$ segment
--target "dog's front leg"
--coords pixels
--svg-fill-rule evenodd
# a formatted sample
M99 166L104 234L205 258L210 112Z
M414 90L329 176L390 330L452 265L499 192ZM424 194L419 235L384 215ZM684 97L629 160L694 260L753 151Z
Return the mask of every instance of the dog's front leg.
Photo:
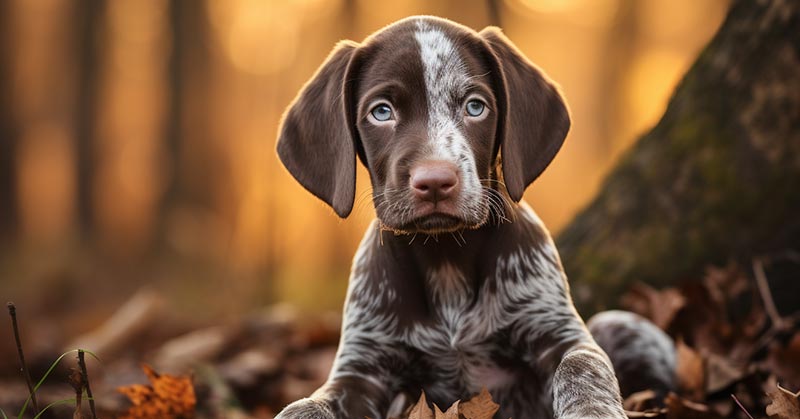
M593 342L589 340L571 347L564 354L556 370L553 380L554 411L556 419L623 419L627 418L622 408L619 391L619 385L612 366L605 353Z
M357 418L361 419L368 417L375 419L380 419L388 406L388 395L378 386L367 378L353 375L332 378L309 397L290 403L275 419L344 419Z
M309 397L297 401L287 406L275 419L362 419L366 417L374 419L382 419L388 407L391 390L387 381L391 378L386 368L392 361L388 360L392 349L382 347L381 343L355 331L356 327L345 325L336 360L327 382Z
M397 388L397 371L391 371L405 361L405 349L394 337L397 318L385 311L386 298L367 276L354 275L351 279L344 315L342 333L335 361L327 382L308 398L297 401L286 407L276 419L361 419L365 418L382 419Z

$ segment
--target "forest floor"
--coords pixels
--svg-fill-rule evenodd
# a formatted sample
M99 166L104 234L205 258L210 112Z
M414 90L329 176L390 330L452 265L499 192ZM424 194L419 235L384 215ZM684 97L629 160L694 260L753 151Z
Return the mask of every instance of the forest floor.
M36 391L36 407L32 403L19 415L30 394L15 353L0 353L0 407L8 417L34 417L34 412L53 404L40 418L111 418L134 419L155 418L272 418L285 404L311 394L326 378L334 358L340 325L339 313L307 315L287 305L276 305L231 322L203 326L179 324L164 319L162 299L151 290L141 290L99 328L70 342L51 342L25 354L33 385L43 376L42 385ZM650 391L629 395L623 403L631 418L686 418L707 419L730 418L800 418L800 311L783 316L775 309L761 261L757 260L750 266L709 267L703 279L660 291L640 283L620 298L620 306L647 317L676 340L679 390L658 401ZM489 419L498 408L485 392L457 405L429 407L419 394L399 395L391 416L402 418ZM86 348L85 363L81 368L76 351L67 352L50 374L46 373L63 351L56 348ZM36 330L25 330L26 319L19 314L20 334L43 340ZM94 353L103 354L101 360L94 359Z

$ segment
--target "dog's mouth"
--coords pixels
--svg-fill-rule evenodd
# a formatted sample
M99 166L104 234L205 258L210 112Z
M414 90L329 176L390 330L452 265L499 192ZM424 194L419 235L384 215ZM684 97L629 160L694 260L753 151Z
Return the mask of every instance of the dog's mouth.
M446 233L453 233L464 230L469 230L478 228L486 222L485 218L472 220L470 218L443 212L431 212L431 213L420 215L402 220L387 220L379 217L381 224L384 229L393 231L398 234L423 234L434 235Z
M475 229L480 227L488 221L491 203L487 200L467 200L463 199L434 202L421 201L402 196L381 196L376 203L376 213L383 229L392 231L399 234L425 234L434 235L442 233L453 233L458 231Z
M453 215L437 212L415 218L401 226L399 230L407 232L432 234L454 232L468 227L467 223L459 217Z

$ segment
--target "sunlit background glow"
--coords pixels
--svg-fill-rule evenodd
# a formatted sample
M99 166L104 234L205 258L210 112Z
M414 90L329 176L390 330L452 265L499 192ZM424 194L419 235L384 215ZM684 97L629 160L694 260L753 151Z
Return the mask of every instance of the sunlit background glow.
M193 2L122 0L85 2L9 0L4 7L9 24L0 29L0 65L7 66L7 114L0 121L0 141L10 141L13 165L0 172L13 187L0 190L0 296L41 307L52 302L48 292L90 303L100 317L142 285L152 286L170 297L177 308L191 316L229 315L276 301L291 301L308 308L336 308L342 303L349 264L360 237L372 217L368 178L360 167L356 208L351 218L342 221L289 177L274 155L276 132L282 111L340 38L358 40L395 20L414 14L436 14L478 29L498 23L521 50L560 84L572 111L573 127L564 147L548 170L525 195L554 234L590 199L617 158L660 117L675 86L718 27L728 6L727 0L589 0L425 1L376 2L361 0L209 0ZM490 12L492 3L499 9L497 22Z

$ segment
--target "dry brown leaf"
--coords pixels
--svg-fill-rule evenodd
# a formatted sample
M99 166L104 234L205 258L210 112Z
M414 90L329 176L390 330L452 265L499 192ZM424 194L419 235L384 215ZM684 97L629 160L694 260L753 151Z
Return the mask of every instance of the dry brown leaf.
M766 407L766 412L771 418L784 419L795 419L800 418L800 391L793 393L785 389L779 385L777 385L777 390L768 392L768 396L773 402Z
M704 285L708 290L713 300L720 305L726 304L750 289L750 282L745 274L735 262L729 262L727 266L723 267L713 266L707 266L705 275L702 281Z
M745 370L743 366L736 365L730 359L712 353L707 356L706 363L706 392L710 394L721 390L742 379L745 375Z
M446 411L442 412L435 403L432 410L428 405L425 393L423 391L418 401L411 410L407 419L492 419L494 415L499 409L499 405L495 403L487 389L483 388L479 394L473 397L469 401L462 403L458 400L450 406Z
M629 419L652 418L661 418L665 417L666 409L661 409L657 411L645 411L647 412L630 411L626 410L625 413Z
M659 290L643 283L636 283L631 287L630 291L621 298L622 305L628 309L649 319L660 328L663 330L668 330L678 312L686 305L686 298L678 289L670 288Z
M677 352L677 369L676 373L679 385L684 394L688 394L693 399L700 400L704 397L705 383L705 362L702 356L684 343L682 339L678 339L676 344Z
M800 332L796 332L787 345L773 345L770 349L767 364L770 368L780 379L780 381L789 387L800 387Z
M435 419L459 419L459 405L460 401L457 401L452 405L443 413L435 403L434 408Z
M667 419L722 419L720 416L710 409L707 405L686 400L672 393L671 393L665 398L665 403L667 407Z
M472 398L468 401L460 404L460 413L467 419L492 419L499 408L498 404L494 402L487 388L483 387L480 393Z
M434 414L431 408L428 406L425 393L423 391L418 401L409 414L408 419L434 419Z
M646 390L634 393L623 400L623 407L626 411L635 412L639 412L643 411L648 404L656 398L656 393L652 390Z
M120 387L116 390L128 397L132 406L118 418L122 419L189 419L194 417L194 411L196 400L191 378L187 377L179 377L166 374L159 374L146 364L142 367L151 384L147 385L135 385Z

